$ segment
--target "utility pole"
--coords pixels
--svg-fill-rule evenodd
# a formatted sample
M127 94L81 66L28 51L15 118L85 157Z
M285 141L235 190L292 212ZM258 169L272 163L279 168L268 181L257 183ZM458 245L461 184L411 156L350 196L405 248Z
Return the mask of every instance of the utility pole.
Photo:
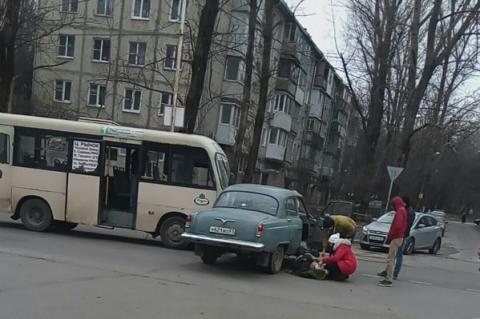
M181 3L180 31L177 45L176 56L176 67L174 80L173 95L173 101L171 119L171 132L175 132L175 126L176 116L177 104L179 89L179 85L181 74L181 66L183 49L184 35L185 20L186 12L186 6L187 0L182 0Z

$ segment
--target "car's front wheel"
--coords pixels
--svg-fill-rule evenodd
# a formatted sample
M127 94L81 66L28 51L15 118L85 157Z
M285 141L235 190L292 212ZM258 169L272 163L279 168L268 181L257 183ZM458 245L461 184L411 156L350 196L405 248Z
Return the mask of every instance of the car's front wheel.
M415 242L414 238L410 237L411 238L408 238L406 243L404 247L404 253L405 255L409 255L413 254L415 247Z
M267 268L267 272L271 274L276 274L281 271L285 254L285 252L284 247L280 246L278 246L276 250L270 254L269 259L268 267Z

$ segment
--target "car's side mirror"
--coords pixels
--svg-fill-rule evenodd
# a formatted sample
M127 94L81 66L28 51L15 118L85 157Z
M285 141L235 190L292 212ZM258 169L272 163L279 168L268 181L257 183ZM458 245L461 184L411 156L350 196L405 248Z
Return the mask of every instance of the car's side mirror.
M377 221L377 218L372 218L373 223L374 222Z
M419 229L425 228L427 226L424 224L418 224L417 227Z

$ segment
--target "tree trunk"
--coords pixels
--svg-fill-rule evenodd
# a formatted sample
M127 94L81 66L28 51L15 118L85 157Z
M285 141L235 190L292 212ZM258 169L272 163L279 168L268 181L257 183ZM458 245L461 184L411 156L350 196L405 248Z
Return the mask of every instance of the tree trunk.
M248 40L245 63L245 71L244 88L242 100L240 120L240 124L236 135L233 160L232 165L232 170L235 182L237 181L238 167L240 159L243 154L243 146L245 137L246 129L248 125L248 118L251 101L251 90L253 73L254 59L255 37L256 26L258 7L257 0L250 0L249 3L250 8L248 30Z
M271 71L270 67L271 61L271 55L273 36L273 0L265 0L264 17L264 24L262 34L263 38L263 42L262 65L260 79L260 93L258 107L254 125L254 129L252 145L249 155L246 173L244 180L244 182L253 182L260 143L261 136L265 115L266 108L268 100L269 88L269 82L271 75Z
M366 123L366 127L360 143L360 152L362 153L359 159L359 170L360 174L357 180L355 189L357 194L362 194L372 186L365 184L374 173L375 169L375 158L378 142L382 129L382 121L384 116L385 106L385 94L387 87L387 81L392 63L392 48L394 31L397 25L397 12L398 8L395 3L386 2L384 10L384 20L381 19L380 8L377 1L375 12L375 16L374 27L378 41L375 48L375 63L374 68L375 74L373 75L372 86L370 90L370 99L368 107L368 117Z
M0 30L0 112L6 112L8 109L9 102L11 95L12 82L15 76L15 46L16 36L19 28L18 19L19 12L21 5L21 1L17 0L8 0L6 4L4 4L5 8L4 21L2 21L2 26Z
M192 74L189 88L186 100L185 111L185 131L188 133L193 133L195 128L199 105L201 100L204 86L205 76L209 59L210 50L212 41L216 18L219 11L219 0L206 0L201 12L198 30L198 34L195 45L192 62ZM177 52L177 54L182 54L181 52Z

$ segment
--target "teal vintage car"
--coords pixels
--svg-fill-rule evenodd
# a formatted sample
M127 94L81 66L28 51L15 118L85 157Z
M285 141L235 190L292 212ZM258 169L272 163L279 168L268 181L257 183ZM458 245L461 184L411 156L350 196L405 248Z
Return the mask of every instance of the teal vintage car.
M205 264L213 264L223 253L232 252L242 256L254 257L257 264L264 267L270 273L276 273L280 271L285 256L296 254L301 245L302 241L316 244L321 242L321 221L316 219L307 213L302 197L298 192L270 186L243 184L238 184L227 188L222 192L211 210L188 216L183 237L195 244L195 251Z

